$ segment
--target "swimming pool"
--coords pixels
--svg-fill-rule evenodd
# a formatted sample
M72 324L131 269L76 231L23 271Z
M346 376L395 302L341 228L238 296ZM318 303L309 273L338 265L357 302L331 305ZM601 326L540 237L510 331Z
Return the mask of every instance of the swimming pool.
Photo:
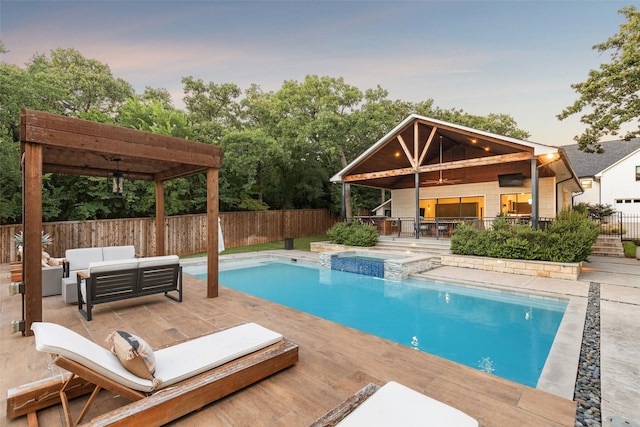
M221 285L296 309L423 351L530 386L535 387L547 357L567 305L565 301L420 280L393 281L346 272L318 268L314 265L270 260L263 262L220 264L219 281ZM186 266L184 272L206 279L206 270Z

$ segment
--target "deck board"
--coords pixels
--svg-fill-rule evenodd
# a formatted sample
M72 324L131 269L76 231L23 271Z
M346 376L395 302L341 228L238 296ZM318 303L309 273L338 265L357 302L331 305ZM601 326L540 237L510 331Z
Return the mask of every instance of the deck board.
M574 424L575 406L574 402L533 389L306 314L223 287L218 298L206 299L206 282L184 274L184 302L177 303L161 295L154 295L131 300L98 305L93 313L95 319L89 323L78 313L77 306L64 304L60 296L44 297L43 320L59 323L104 346L104 340L111 331L118 329L129 331L145 338L156 348L248 321L256 322L278 332L299 345L299 361L295 366L237 392L169 424L177 426L305 426L321 416L369 383L383 384L390 380L395 380L462 410L478 420L482 426L569 426ZM2 410L6 411L6 395L9 388L56 374L59 370L55 366L50 369L47 355L35 351L33 338L9 333L6 326L0 329L0 343ZM21 317L20 296L11 297L4 290L0 295L0 324L8 325L10 321ZM102 391L87 417L90 419L129 402ZM37 412L40 424L53 427L64 425L60 406ZM15 427L27 426L27 416L8 421L3 412L0 424ZM5 289L10 277L8 264L0 267L0 286ZM78 411L86 399L80 398L72 401L72 411Z

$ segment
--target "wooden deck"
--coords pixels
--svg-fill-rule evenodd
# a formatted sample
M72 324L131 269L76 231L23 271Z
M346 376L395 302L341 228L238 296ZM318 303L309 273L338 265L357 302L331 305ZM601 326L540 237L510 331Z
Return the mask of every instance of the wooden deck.
M279 332L300 346L299 361L296 365L205 407L170 424L183 426L306 426L367 384L373 382L381 385L390 380L395 380L459 409L477 419L481 426L574 426L575 406L574 402L512 382L351 329L310 315L222 287L218 298L206 299L206 282L184 275L184 300L180 304L158 295L100 305L95 308L93 321L87 322L79 313L76 306L64 304L60 296L46 297L43 304L43 320L61 324L103 345L107 335L114 330L124 330L145 338L154 348L247 321L253 321ZM9 333L9 321L21 318L20 296L10 297L6 291L9 280L9 265L0 265L0 281L2 288L0 295L0 345L2 409L0 424L13 427L28 426L26 417L9 420L5 418L7 389L42 378L60 374L59 368L49 364L47 355L35 351L33 338ZM86 418L90 419L129 402L103 391ZM63 425L62 409L58 406L38 412L39 425L55 427ZM72 409L78 412L87 397L72 400Z

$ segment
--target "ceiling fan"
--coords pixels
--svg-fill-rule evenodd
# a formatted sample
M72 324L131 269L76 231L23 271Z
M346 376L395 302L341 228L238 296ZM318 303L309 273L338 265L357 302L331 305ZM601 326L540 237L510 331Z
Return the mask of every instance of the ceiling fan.
M443 173L442 168L439 171L439 180L426 180L421 182L424 184L434 184L438 185L447 184L454 184L460 181L459 179L449 179L443 178ZM442 136L440 136L439 147L439 163L441 167L443 163L442 159L443 149L442 144L443 146Z

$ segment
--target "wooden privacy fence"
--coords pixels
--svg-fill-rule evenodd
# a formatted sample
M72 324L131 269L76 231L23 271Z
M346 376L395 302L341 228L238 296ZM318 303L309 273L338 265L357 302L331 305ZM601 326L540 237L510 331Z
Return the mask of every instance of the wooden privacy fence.
M279 241L287 237L297 238L323 235L337 220L326 210L313 210L292 210L249 212L224 212L219 215L226 248ZM63 257L66 249L77 248L125 245L133 245L140 256L154 256L156 247L155 218L126 218L122 219L43 223L43 232L51 234L54 243L46 249L53 257ZM167 254L187 255L207 251L207 227L206 214L181 216L166 217L164 229ZM0 226L0 264L17 261L17 251L14 240L14 235L22 230L22 224Z

